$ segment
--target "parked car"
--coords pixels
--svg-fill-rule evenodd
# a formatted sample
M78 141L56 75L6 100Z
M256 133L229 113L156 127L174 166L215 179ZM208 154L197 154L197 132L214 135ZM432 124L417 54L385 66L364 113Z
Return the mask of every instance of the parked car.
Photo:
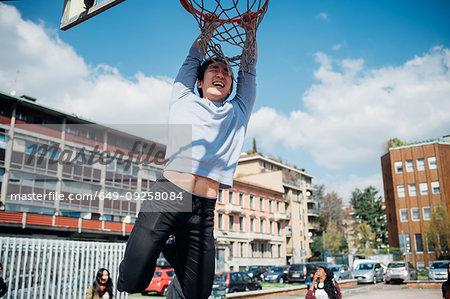
M154 273L153 277L149 285L143 293L143 294L147 294L152 291L156 292L164 296L166 296L167 295L168 287L171 281L175 274L174 269L156 269Z
M223 272L225 273L216 274L214 279L213 286L213 292L218 289L223 289L225 286L225 292L230 293L246 291L255 290L261 290L262 288L261 283L255 279L252 279L247 273L243 272Z
M264 281L275 282L283 283L287 281L287 278L288 266L277 266L279 267L275 267L269 268L267 272L263 274L263 279Z
M246 271L246 272L251 278L255 278L259 280L261 280L263 279L262 275L268 270L269 266L266 266L256 265L254 266L249 266Z
M410 280L417 280L417 272L412 263L408 262L398 261L400 262L393 262L389 263L387 267L385 279L386 283L394 282L395 281L402 282Z
M450 261L446 260L442 260L440 261L434 261L430 263L430 265L428 275L428 279L431 280L446 280L448 279L447 274L447 268Z
M381 263L369 262L365 262L367 263L362 263L358 264L358 265L353 272L353 276L357 281L359 283L371 283L375 284L380 281L383 281L384 277L383 276L383 269L380 264Z
M313 263L307 263L303 264L291 264L288 270L287 277L288 282L305 282L310 273L315 273L316 271L319 267L317 264Z
M336 281L338 281L346 279L351 279L353 278L351 270L349 269L347 265L330 265L329 268L334 274L334 277Z

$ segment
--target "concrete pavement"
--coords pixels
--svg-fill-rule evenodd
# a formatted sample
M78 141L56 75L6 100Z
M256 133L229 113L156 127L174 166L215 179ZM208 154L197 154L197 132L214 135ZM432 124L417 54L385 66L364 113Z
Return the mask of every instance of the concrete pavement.
M380 283L376 285L360 285L356 287L347 288L343 290L343 299L389 299L393 298L398 299L421 299L425 298L430 299L435 299L433 298L441 299L442 294L440 289L407 289L405 284L397 285L387 285L383 283ZM285 299L304 298L306 294L299 294L301 295L284 296L270 297L276 299Z

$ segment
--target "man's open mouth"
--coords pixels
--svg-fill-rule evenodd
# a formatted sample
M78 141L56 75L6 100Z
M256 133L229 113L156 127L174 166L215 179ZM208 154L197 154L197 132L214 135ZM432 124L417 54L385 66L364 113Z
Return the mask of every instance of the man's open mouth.
M222 88L225 87L225 84L221 82L213 82L213 85L216 87Z

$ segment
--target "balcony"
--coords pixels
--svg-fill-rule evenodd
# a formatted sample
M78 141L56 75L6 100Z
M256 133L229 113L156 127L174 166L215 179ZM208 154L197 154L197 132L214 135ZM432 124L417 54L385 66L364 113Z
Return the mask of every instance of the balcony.
M242 211L242 209L240 205L230 204L230 203L226 205L226 212L231 213L241 213Z
M297 180L292 180L287 178L283 178L282 180L283 184L295 187L301 189L301 182Z
M292 255L293 253L293 248L291 247L286 247L286 254L288 255Z
M288 215L283 213L277 213L279 212L275 213L274 218L276 221L279 220L287 220L291 217L288 218Z
M315 209L308 209L308 216L314 216L318 217L319 215L319 211Z
M268 233L257 233L253 232L248 235L250 235L250 239L254 240L273 241L281 241L282 243L283 237L281 236L272 235Z
M319 224L316 222L309 222L308 225L309 230L319 230L320 228Z

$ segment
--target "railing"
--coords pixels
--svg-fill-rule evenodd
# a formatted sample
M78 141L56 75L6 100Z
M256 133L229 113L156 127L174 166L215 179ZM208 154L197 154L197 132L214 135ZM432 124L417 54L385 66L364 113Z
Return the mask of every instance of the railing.
M293 180L285 178L283 178L282 181L285 184L289 185L299 188L303 187L301 185L301 182L297 180Z
M107 268L113 281L116 282L118 277L118 267L125 249L125 243L87 242L75 241L19 238L0 237L0 259L3 265L3 276L8 285L8 291L4 297L8 299L17 298L59 298L63 299L78 298L85 298L85 292L92 283L99 268ZM114 297L119 299L128 298L127 294L114 290Z
M319 215L319 211L315 209L308 209L308 215L320 216Z

